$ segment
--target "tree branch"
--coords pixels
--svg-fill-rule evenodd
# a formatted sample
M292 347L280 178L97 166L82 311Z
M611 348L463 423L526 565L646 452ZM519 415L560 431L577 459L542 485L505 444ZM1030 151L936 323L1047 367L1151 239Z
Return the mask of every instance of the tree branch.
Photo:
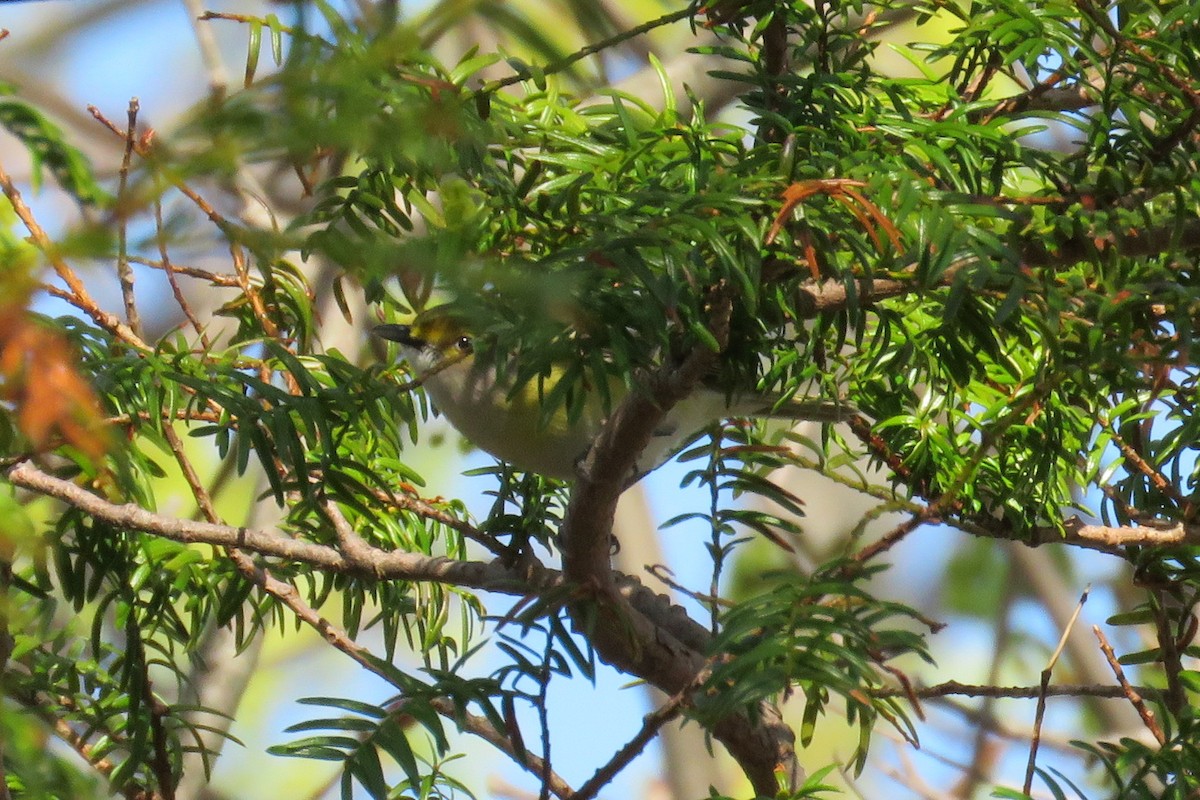
M575 797L575 793L564 779L548 767L545 761L535 754L518 747L508 735L495 728L486 718L467 712L449 698L440 698L436 697L431 699L431 704L436 711L457 724L461 729L482 739L511 757L513 761L535 777L546 782L547 787L555 796L566 800ZM397 710L403 711L404 703L400 703Z
M29 232L31 240L51 265L70 292L70 301L83 311L100 327L139 350L149 350L149 346L126 324L110 313L103 310L91 295L84 284L62 256L59 249L37 221L31 210L25 203L21 194L4 169L0 165L0 190L5 196Z
M719 346L717 351L698 344L680 364L665 364L646 380L644 391L631 392L614 411L579 468L562 528L564 574L579 593L571 607L572 618L608 664L645 680L670 695L688 688L706 666L704 650L686 643L631 603L617 588L617 575L610 562L613 521L618 499L636 470L638 457L671 407L689 394L716 361L727 340L731 301L727 288L717 286L711 295L710 328ZM801 777L794 750L794 735L776 708L764 702L753 719L747 714L731 715L717 724L713 732L739 763L760 795L774 795L778 790L776 771L783 768L794 784Z
M1190 219L1167 227L1152 229L1133 229L1109 232L1103 236L1095 236L1087 230L1065 241L1055 242L1053 250L1048 249L1046 240L1034 238L1015 242L1023 264L1030 267L1058 267L1109 255L1128 257L1148 257L1176 251L1200 252L1200 220ZM971 256L960 259L944 271L935 287L920 284L915 278L854 278L856 301L864 306L884 300L934 288L948 286L963 268L981 262L977 256ZM843 278L801 282L795 289L798 314L807 318L847 308L851 295ZM902 271L911 274L917 269L914 263Z
M333 547L295 539L273 531L182 519L150 512L133 504L114 504L69 481L48 474L28 462L20 462L2 471L11 484L61 501L115 527L141 531L176 542L227 547L236 545L247 551L336 573L374 580L428 581L522 597L531 593L565 587L566 581L561 572L536 564L519 570L502 561L476 562L373 548L368 563L346 557ZM614 588L629 605L685 646L702 652L710 639L707 629L691 620L682 608L673 604L670 599L647 588L635 577L614 573Z
M425 580L517 595L562 584L553 570L537 570L530 573L520 573L499 563L469 562L411 552L375 550L369 566L348 557L332 547L289 537L281 533L171 517L150 512L133 504L113 504L69 481L46 474L28 461L7 468L5 475L12 484L58 499L114 526L142 531L185 544L206 544L225 547L239 547L258 554L302 563L332 572L373 579Z

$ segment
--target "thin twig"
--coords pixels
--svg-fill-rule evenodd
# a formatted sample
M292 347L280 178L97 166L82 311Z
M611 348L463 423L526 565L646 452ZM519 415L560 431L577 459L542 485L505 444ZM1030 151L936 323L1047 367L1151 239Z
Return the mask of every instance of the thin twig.
M1003 63L1003 55L999 49L993 49L989 54L987 61L979 72L961 92L961 101L965 104L973 103L981 96L990 82L1000 70Z
M642 726L634 737L617 751L607 763L597 770L591 778L579 787L572 800L589 800L612 781L614 777L642 752L663 726L680 715L690 702L693 692L707 682L712 670L706 666L689 685L669 698L667 702L644 717Z
M414 489L411 494L407 492L398 494L378 489L368 489L374 498L392 507L410 511L426 519L443 525L455 531L464 537L480 544L495 555L504 557L511 556L510 552L493 538L469 523L435 507L431 502L417 496Z
M1200 250L1200 220L1190 219L1179 224L1157 228L1127 228L1114 231L1099 240L1086 230L1066 240L1055 242L1052 251L1044 237L1031 236L1016 243L1021 261L1029 268L1059 267L1102 256L1151 256L1166 252L1193 253ZM915 262L900 269L904 278L854 278L852 292L847 281L842 279L810 280L799 284L794 290L798 317L812 318L844 309L853 301L865 308L883 300L928 290L932 288L915 278L919 265ZM939 276L936 286L950 286L962 270L978 264L980 259L972 256L959 259ZM1019 199L1005 198L1007 204L1022 204Z
M534 753L517 750L508 736L498 730L485 718L464 711L447 698L431 698L430 703L438 713L456 722L461 729L483 739L507 755L522 768L539 778L546 776L544 785L557 797L567 800L575 800L576 795L564 779L552 771L548 771L542 759Z
M96 747L90 743L89 738L75 729L65 717L55 712L77 713L80 709L71 697L63 695L52 697L40 692L30 693L10 690L7 696L17 701L31 714L44 721L53 729L56 736L78 754L83 761L103 777L110 777L118 765L107 758L95 754ZM161 796L131 777L119 791L126 800L161 800ZM121 746L125 741L120 733L107 729L99 730L89 727L91 737L98 733Z
M1160 652L1160 662L1166 682L1166 690L1164 694L1164 702L1167 709L1174 714L1182 713L1188 706L1187 692L1180 677L1183 670L1180 649L1177 638L1179 634L1171 623L1168 607L1177 603L1166 591L1156 587L1152 591L1155 598L1154 613L1155 633ZM1190 612L1185 612L1191 622Z
M211 350L212 345L199 320L184 296L176 276L176 269L170 260L163 221L161 197L156 196L154 202L155 236L161 259L161 265L172 291L173 296L199 338L201 345L205 351Z
M140 336L144 335L136 304L134 288L134 274L130 266L127 243L128 213L131 205L128 194L128 178L137 129L137 118L140 106L138 98L134 97L130 100L128 108L128 126L125 137L125 145L119 173L119 181L117 197L117 227L118 249L117 269L127 322L132 330Z
M228 12L205 11L197 16L198 21L222 20L236 22L244 24L264 22L262 17ZM279 30L294 36L302 36L309 40L321 42L332 48L330 43L321 38L299 28L286 25L280 25Z
M279 339L279 329L274 320L270 317L260 294L252 284L246 262L245 252L241 245L231 241L230 250L236 274L243 293L250 302L252 311L267 337L274 339Z
M118 765L105 758L98 758L93 755L95 748L89 743L87 739L74 730L66 720L57 717L52 720L53 727L58 737L68 745L94 769L102 775L109 777ZM162 796L139 785L131 780L121 791L128 800L157 800Z
M1023 792L1028 795L1031 791L1047 698L1052 671L1066 644L1070 633L1087 599L1090 589L1085 589L1080 598L1073 614L1064 629L1057 646L1042 672L1037 700L1037 706L1023 788Z
M1101 422L1106 431L1112 438L1122 455L1136 470L1149 479L1154 488L1171 498L1180 507L1186 506L1187 502L1180 494L1176 485L1157 469L1146 461L1142 454L1125 440L1110 420L1102 420Z
M230 240L236 239L237 227L222 215L209 203L179 178L168 175L171 185L179 191L201 210ZM90 105L86 108L94 118L120 138L125 139L125 133L102 113L97 106ZM134 146L134 152L143 157L149 154L154 131L148 131L143 136L139 137Z
M180 265L166 260L155 261L147 258L130 255L130 262L199 279L205 280L216 286L238 288L241 284L237 276L231 274L214 272L197 267ZM163 248L160 247L160 255Z
M1104 10L1099 9L1091 0L1076 0L1076 6L1101 29L1106 32L1119 47L1135 54L1157 70L1159 76L1171 84L1184 95L1195 108L1200 108L1200 91L1188 84L1180 75L1174 67L1166 65L1136 42L1123 34L1115 25Z
M890 549L922 525L938 521L937 511L932 506L928 506L913 514L906 520L897 525L890 531L879 539L855 553L849 560L854 564L861 564Z
M219 46L211 26L202 24L205 13L201 0L183 0L191 21L198 48L208 79L210 99L219 100L226 95L228 84L228 75L224 67Z
M150 761L150 767L163 800L175 800L175 777L172 771L170 749L166 727L164 723L169 711L168 707L155 695L149 671L149 662L146 656L145 645L136 618L130 614L128 625L128 649L136 660L142 691L142 701L146 709L150 732L153 755Z
M85 313L99 326L138 350L149 350L148 346L136 332L114 315L103 310L91 296L84 284L64 260L50 238L39 224L9 176L0 165L0 188L11 204L15 213L29 232L34 243L47 259L57 274L67 286L73 303Z
M672 576L670 568L662 564L645 565L646 572L669 588L699 604L729 608L735 606L734 602L721 596L693 590L675 580Z
M552 62L540 70L543 75L550 75L564 70L583 59L655 29L689 17L693 15L693 9L688 6L616 34L587 46L565 57ZM525 74L517 74L506 78L490 81L478 90L478 94L491 94L502 88L519 83L530 78Z
M1140 694L1129 682L1125 675L1121 665L1105 635L1098 625L1093 625L1093 631L1099 642L1101 649L1119 684L1124 696L1128 699L1160 746L1166 743L1166 737L1153 712L1146 705Z
M1040 686L1001 686L985 684L965 684L951 680L932 686L914 689L913 694L922 699L932 699L956 696L975 698L1034 699L1043 693L1048 697L1090 697L1116 699L1125 697L1120 687L1097 684L1054 684L1044 689ZM907 696L908 692L901 687L880 687L867 692L874 697L892 697ZM1135 687L1144 696L1161 696L1161 690L1150 687Z

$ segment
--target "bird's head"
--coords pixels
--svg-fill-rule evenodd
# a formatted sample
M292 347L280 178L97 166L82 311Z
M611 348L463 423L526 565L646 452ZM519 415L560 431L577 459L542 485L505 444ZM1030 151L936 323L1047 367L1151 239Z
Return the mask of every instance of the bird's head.
M461 318L433 309L420 314L411 324L385 324L374 327L374 333L381 338L398 343L402 347L403 354L419 376L445 369L455 364L469 362L475 353L473 339Z

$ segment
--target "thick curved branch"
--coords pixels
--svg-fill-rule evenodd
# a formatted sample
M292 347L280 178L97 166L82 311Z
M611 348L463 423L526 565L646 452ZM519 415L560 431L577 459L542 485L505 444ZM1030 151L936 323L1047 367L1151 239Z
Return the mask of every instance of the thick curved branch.
M663 691L673 695L690 687L707 665L704 652L705 637L686 642L630 602L618 588L617 575L611 564L611 544L617 501L632 476L637 475L637 459L670 408L689 394L718 358L719 352L698 345L679 365L665 365L647 379L644 390L630 393L613 413L579 468L562 529L564 575L582 596L570 607L574 620L606 662L623 671L642 678ZM770 796L778 791L776 772L782 768L795 783L800 774L794 751L794 735L776 708L764 702L753 720L748 714L731 715L714 726L713 735L724 744L748 776L757 793ZM720 286L713 294L710 328L721 347L727 338L731 299Z

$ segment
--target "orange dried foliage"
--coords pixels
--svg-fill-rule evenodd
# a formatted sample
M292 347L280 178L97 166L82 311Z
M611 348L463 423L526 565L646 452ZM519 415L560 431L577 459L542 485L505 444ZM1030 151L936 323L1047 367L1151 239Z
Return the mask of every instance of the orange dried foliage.
M0 306L0 400L12 404L15 410L17 426L30 441L34 450L41 451L50 448L56 437L76 448L94 461L100 460L108 449L109 439L98 401L90 385L77 371L78 360L66 339L59 333L38 323L18 304Z
M839 202L851 213L866 232L878 249L883 249L878 230L883 230L896 251L903 250L900 232L879 208L865 197L859 190L865 187L865 182L848 179L815 179L796 182L788 186L782 194L783 202L766 236L766 245L773 243L794 209L808 198L818 194L823 194ZM805 254L814 280L819 280L820 274L815 251L805 235Z

